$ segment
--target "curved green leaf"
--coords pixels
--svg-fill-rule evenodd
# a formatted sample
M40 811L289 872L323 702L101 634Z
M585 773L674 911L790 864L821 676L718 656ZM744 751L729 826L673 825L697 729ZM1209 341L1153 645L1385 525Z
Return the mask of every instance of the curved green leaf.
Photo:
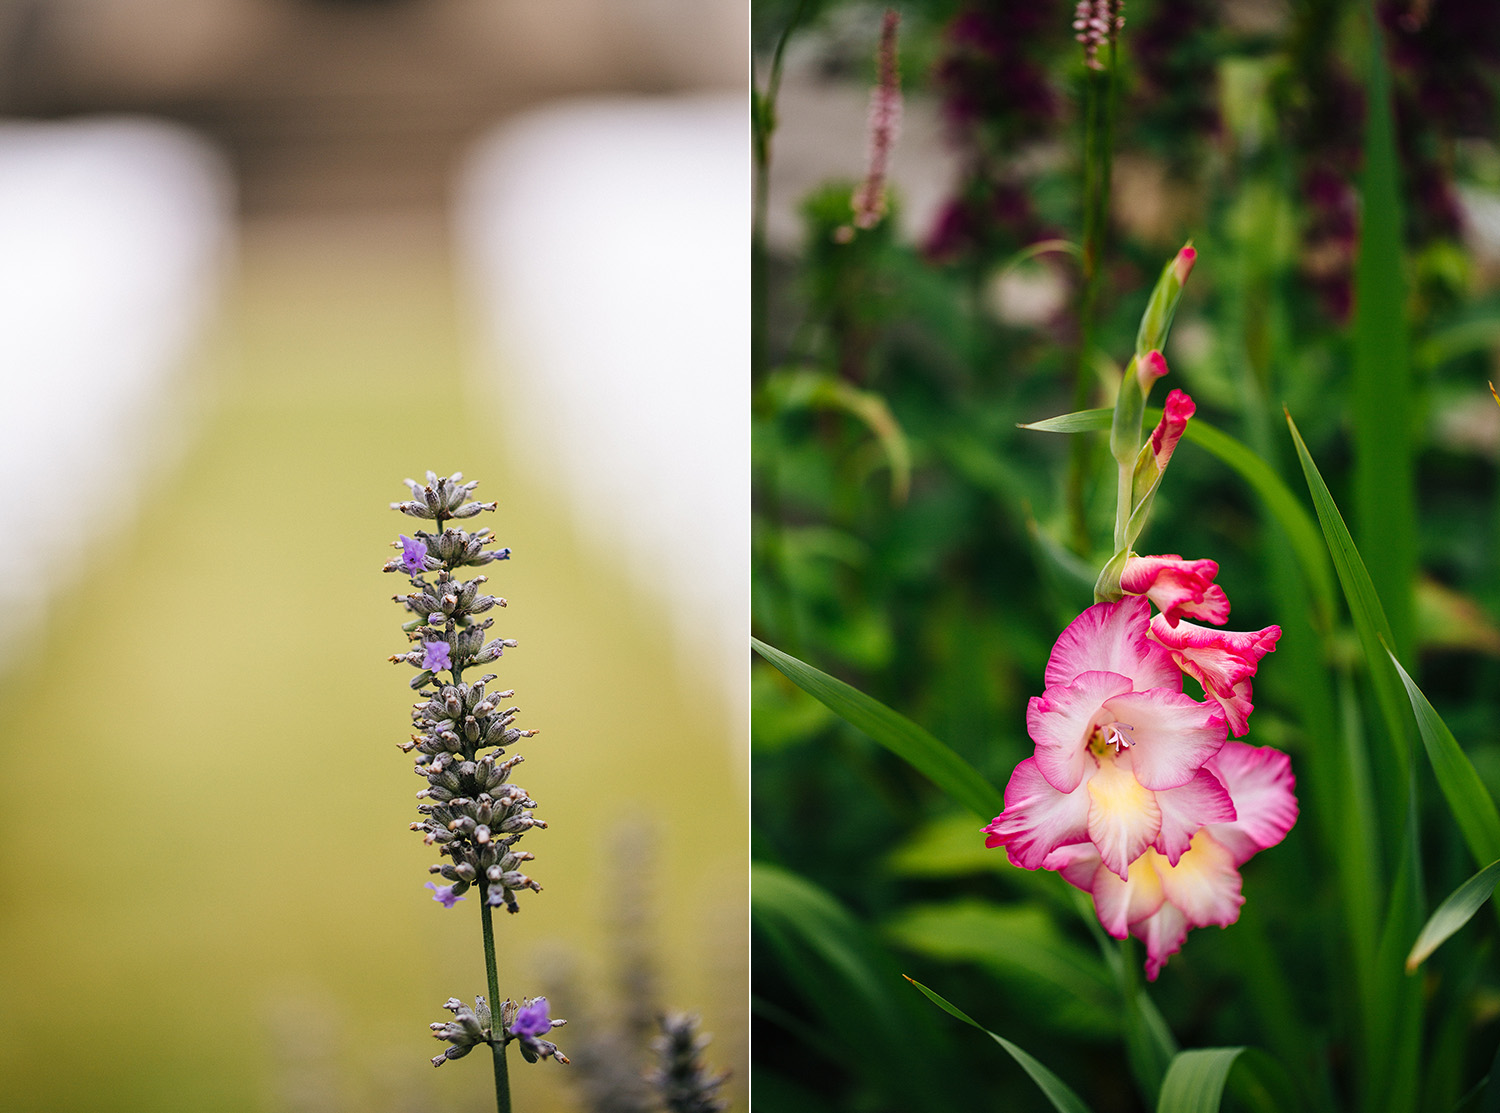
M1500 858L1500 812L1472 763L1434 708L1388 648L1387 654L1405 688L1417 721L1418 729L1440 788L1476 862L1483 863Z
M1405 784L1409 765L1411 744L1407 720L1401 710L1401 694L1385 648L1396 644L1384 611L1369 574L1339 511L1291 416L1287 413L1286 418L1328 548L1364 651L1373 688L1400 767L1394 783Z
M1167 1070L1157 1107L1158 1113L1217 1113L1230 1070L1238 1058L1246 1049L1242 1047L1184 1050L1173 1059Z
M858 729L914 767L950 797L987 821L1004 810L1004 796L962 757L920 727L878 701L842 681L752 637L752 646L761 656L800 687Z
M951 1015L988 1035L1005 1050L1026 1072L1059 1113L1090 1113L1089 1107L1053 1072L1018 1046L988 1030L941 996L910 977L905 979L932 1001Z
M1406 960L1406 970L1411 973L1445 941L1466 924L1491 896L1500 879L1500 860L1492 862L1466 881L1443 901L1430 917L1422 929Z
M1183 1051L1174 1057L1164 1078L1156 1113L1217 1113L1232 1072L1236 1095L1252 1108L1281 1113L1303 1106L1281 1065L1263 1052L1253 1048L1229 1047Z
M934 1083L933 1070L939 1045L934 1027L915 1021L900 1004L896 967L870 931L832 895L795 873L758 861L751 864L751 920L799 990L815 1023L808 1025L807 1044L823 1052L833 1062L916 1108Z

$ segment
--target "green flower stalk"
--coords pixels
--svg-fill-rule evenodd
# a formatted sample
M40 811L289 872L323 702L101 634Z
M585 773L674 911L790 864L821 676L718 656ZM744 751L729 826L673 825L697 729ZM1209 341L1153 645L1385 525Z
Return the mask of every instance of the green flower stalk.
M517 893L542 889L522 868L534 856L517 845L529 830L548 826L531 812L536 802L509 778L522 756L505 756L506 748L538 732L513 726L519 708L503 706L514 691L489 691L495 673L464 681L464 671L497 661L516 641L486 636L494 619L477 617L507 602L481 591L488 577L458 578L458 571L508 559L511 550L491 548L494 538L489 528L470 532L447 524L496 509L496 504L469 500L476 483L428 472L426 485L407 478L412 499L391 504L392 509L433 524L393 543L401 554L384 565L384 572L406 572L412 591L394 597L413 617L402 626L413 647L389 659L417 669L410 683L421 699L411 710L415 732L399 748L416 756L415 772L427 782L418 795L421 820L410 825L447 860L429 867L448 884L427 883L435 901L451 909L477 886L490 1002L499 998L491 909L503 905L511 914L520 911ZM568 1059L539 1035L566 1022L548 1018L545 998L502 1002L498 1030L486 997L477 997L473 1010L453 997L446 1004L454 1020L431 1025L434 1036L453 1045L433 1060L435 1066L464 1055L483 1042L493 1051L498 1111L508 1113L510 1106L505 1048L520 1040L524 1057Z

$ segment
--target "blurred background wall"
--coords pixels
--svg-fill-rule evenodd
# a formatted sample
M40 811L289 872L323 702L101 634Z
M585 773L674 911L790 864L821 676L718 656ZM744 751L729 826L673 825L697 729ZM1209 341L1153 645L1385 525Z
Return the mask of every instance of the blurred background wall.
M525 745L524 783L551 827L527 838L544 891L499 924L503 992L550 996L573 1067L513 1065L518 1109L602 1109L588 1090L628 1058L638 1018L668 1005L701 1013L737 1108L747 1107L744 646L748 504L742 230L748 207L745 10L728 0L25 0L0 7L0 465L0 750L11 764L0 799L0 1109L476 1110L488 1107L488 1071L476 1057L432 1071L426 1027L447 997L483 989L474 901L444 911L422 887L432 856L408 830L419 784L395 744L407 736L407 678L383 660L404 645L383 562L406 523L386 508L422 470L464 471L501 510L488 522L514 553L489 586L511 601L495 631L520 642L495 669L540 735Z

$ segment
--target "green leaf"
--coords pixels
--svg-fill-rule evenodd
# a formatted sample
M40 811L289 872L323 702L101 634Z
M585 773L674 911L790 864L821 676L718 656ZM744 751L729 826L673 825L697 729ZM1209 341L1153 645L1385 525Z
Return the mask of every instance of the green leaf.
M1054 1073L1018 1046L988 1030L938 994L908 976L906 980L942 1009L956 1018L988 1035L1005 1050L1026 1072L1059 1113L1090 1113L1089 1107Z
M1004 811L1004 796L962 757L920 727L878 701L847 684L753 637L752 646L761 656L796 684L845 720L915 768L951 798L987 821Z
M1283 1113L1303 1105L1281 1066L1266 1054L1254 1048L1229 1047L1183 1051L1175 1056L1166 1074L1157 1106L1157 1113L1218 1113L1226 1086L1234 1072L1235 1092L1252 1108Z
M1441 718L1397 659L1387 650L1388 655L1404 686L1414 712L1420 734L1440 788L1477 864L1500 858L1500 814L1493 799L1473 765Z
M1363 5L1369 50L1366 90L1367 105L1358 248L1354 276L1353 376L1354 498L1361 549L1367 554L1370 577L1385 605L1395 637L1388 641L1397 654L1410 660L1413 643L1417 534L1411 418L1413 408L1402 246L1403 231L1396 136L1381 28L1368 0Z
M1422 929L1406 960L1406 971L1413 972L1444 942L1466 924L1491 896L1500 879L1500 860L1495 860L1471 877L1444 900L1432 914Z
M1163 1083L1157 1107L1158 1113L1217 1113L1230 1070L1245 1048L1234 1047L1182 1051L1172 1060Z
M799 875L762 862L751 863L751 908L754 925L769 945L819 1024L810 1026L802 1042L823 1052L831 1061L914 1108L923 1100L925 1090L936 1083L933 1074L941 1049L934 1028L913 1017L897 997L897 972L890 958L866 927L830 894Z
M1048 913L1036 904L1006 904L970 899L944 904L928 904L905 908L882 927L885 937L895 945L912 952L948 962L965 962L980 966L1004 983L1009 994L1030 998L1030 1007L1046 1017L1046 1029L1098 1037L1116 1035L1122 1030L1113 981L1102 960L1066 938Z
M891 498L894 503L903 503L909 494L912 466L910 449L904 433L881 394L855 387L834 375L810 369L781 369L770 375L764 387L780 408L804 407L840 410L860 420L876 438L886 458L890 471Z
M1286 417L1326 543L1362 644L1376 698L1389 733L1397 764L1391 783L1405 787L1410 760L1411 742L1406 718L1401 709L1402 695L1386 647L1395 645L1390 626L1369 574L1338 509L1291 416L1287 412Z

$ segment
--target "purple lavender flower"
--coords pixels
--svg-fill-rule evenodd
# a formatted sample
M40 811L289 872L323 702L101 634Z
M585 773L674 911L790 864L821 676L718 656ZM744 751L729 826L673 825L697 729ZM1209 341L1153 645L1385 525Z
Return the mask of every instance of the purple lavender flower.
M450 646L446 641L437 640L424 643L424 656L422 664L422 669L434 671L451 669Z
M462 896L456 895L453 886L439 886L429 881L424 886L434 891L433 900L442 904L446 908L451 908L456 902L466 899Z
M512 1034L523 1039L534 1039L549 1032L553 1026L548 1014L548 1004L545 997L538 997L520 1009L509 1029Z
M410 575L416 575L424 571L426 566L427 549L425 543L420 540L400 535L403 550L400 563Z

